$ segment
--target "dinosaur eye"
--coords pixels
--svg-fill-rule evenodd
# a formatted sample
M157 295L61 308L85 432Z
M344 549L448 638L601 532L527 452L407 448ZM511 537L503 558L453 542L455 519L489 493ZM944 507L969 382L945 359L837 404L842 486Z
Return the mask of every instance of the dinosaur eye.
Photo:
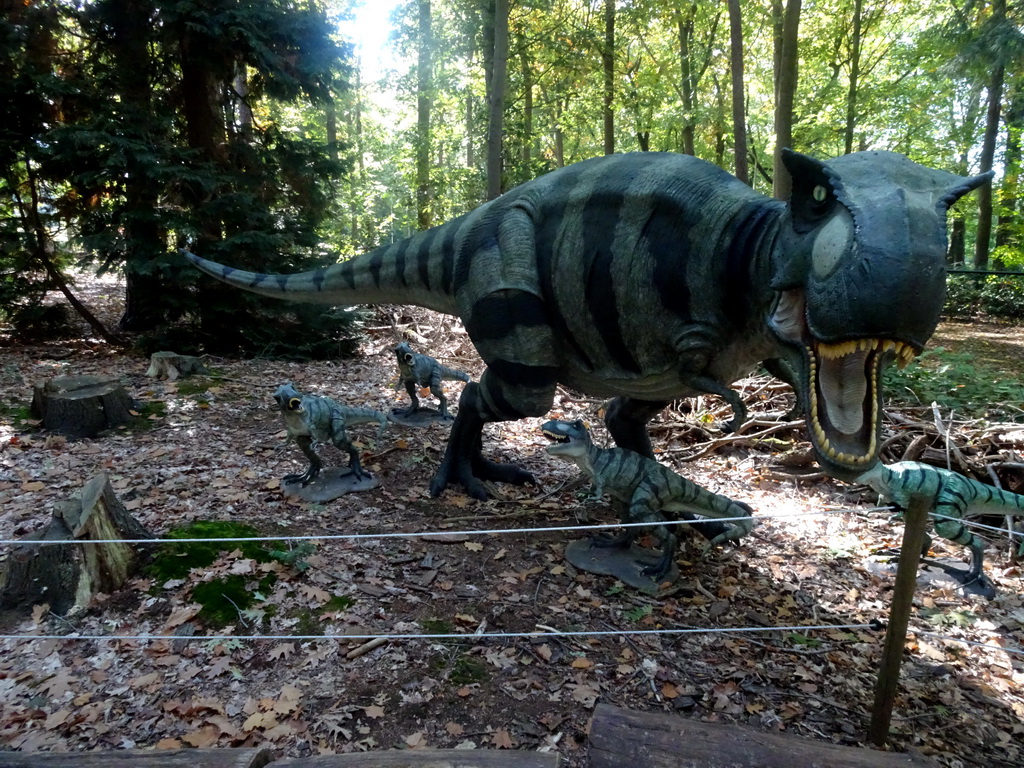
M825 187L821 185L816 185L812 192L812 196L815 202L822 203L826 201L827 197L827 191Z
M291 398L288 402L288 408L291 410L298 410L301 404L301 398Z

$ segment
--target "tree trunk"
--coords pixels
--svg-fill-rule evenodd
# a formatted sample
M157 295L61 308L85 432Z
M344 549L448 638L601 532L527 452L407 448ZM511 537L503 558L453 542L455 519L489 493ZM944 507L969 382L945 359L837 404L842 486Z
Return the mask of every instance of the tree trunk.
M604 44L602 48L602 66L604 78L602 114L603 122L604 155L612 155L615 150L614 127L614 114L613 109L614 95L615 17L615 0L604 0Z
M856 111L858 90L861 49L861 36L863 5L863 0L854 0L852 25L851 54L849 84L846 103L846 122L844 134L844 153L849 154L853 151L854 137L856 125Z
M533 111L534 107L533 96L534 87L532 66L529 54L529 49L525 37L520 33L517 37L517 46L523 84L523 131L521 153L521 160L522 170L521 177L524 181L532 178L533 142Z
M1000 193L1000 201L995 240L996 246L1008 246L1020 242L1019 181L1022 158L1022 132L1024 132L1024 83L1018 79L1008 103L1004 119L1007 130L1004 157L1004 173Z
M433 86L432 73L432 55L433 45L430 0L418 0L418 32L417 97L416 181L416 202L418 227L422 230L432 226L430 164L432 90Z
M489 90L487 144L487 181L486 196L488 200L494 199L502 193L502 169L503 121L507 80L507 62L509 50L509 0L495 0L493 22L493 64Z
M674 11L679 47L681 83L680 89L683 111L681 132L682 146L682 153L695 156L695 138L694 117L695 87L692 72L691 50L693 31L693 18L696 7L694 3L689 3L683 13L678 10Z
M988 103L985 129L981 153L979 159L979 173L984 173L992 169L996 142L999 130L1001 102L1005 69L1000 63L993 68L988 90ZM985 184L978 188L978 220L975 245L974 266L978 269L987 269L989 264L990 242L993 220L993 193L991 184Z
M745 120L745 104L742 17L739 0L727 0L730 20L730 43L733 127L734 141L734 155L735 175L743 182L750 184L747 151L747 140Z
M774 117L776 139L774 151L773 176L773 194L777 199L786 200L791 196L792 180L781 159L781 149L792 147L793 106L798 78L798 29L801 6L801 0L788 0L782 22L781 37L776 48L779 57L775 63L776 79L776 103Z
M160 184L149 174L150 163L138 162L135 152L127 151L125 173L124 235L126 285L125 308L117 326L131 332L150 331L167 317L167 305L163 299L165 286L153 261L163 257L166 248L156 215ZM142 143L152 142L156 137L151 126L152 100L150 42L153 10L152 3L145 0L109 0L113 58L122 110L119 116L121 133Z

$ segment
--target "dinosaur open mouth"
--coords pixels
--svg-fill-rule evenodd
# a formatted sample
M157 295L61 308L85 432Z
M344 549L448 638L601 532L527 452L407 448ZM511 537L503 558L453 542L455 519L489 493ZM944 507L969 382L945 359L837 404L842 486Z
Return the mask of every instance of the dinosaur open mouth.
M861 472L873 463L877 457L881 398L880 381L885 365L894 359L902 369L916 354L913 347L905 342L884 338L863 338L832 342L820 341L813 336L806 321L803 292L786 290L772 318L772 326L782 339L801 348L804 354L806 377L804 383L810 436L817 453L833 469Z
M880 404L880 377L886 363L895 358L899 367L904 367L915 355L913 348L902 342L885 339L868 338L838 343L812 342L804 347L808 363L808 423L813 443L820 453L840 465L862 469L874 461L878 450L877 441Z

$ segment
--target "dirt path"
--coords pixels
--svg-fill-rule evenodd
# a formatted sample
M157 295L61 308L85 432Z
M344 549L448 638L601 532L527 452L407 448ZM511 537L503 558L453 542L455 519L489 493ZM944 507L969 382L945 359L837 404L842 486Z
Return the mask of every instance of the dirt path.
M980 361L992 366L1006 375L1024 381L1024 326L1006 323L982 322L943 321L929 343L930 348L943 347L952 351L972 354Z

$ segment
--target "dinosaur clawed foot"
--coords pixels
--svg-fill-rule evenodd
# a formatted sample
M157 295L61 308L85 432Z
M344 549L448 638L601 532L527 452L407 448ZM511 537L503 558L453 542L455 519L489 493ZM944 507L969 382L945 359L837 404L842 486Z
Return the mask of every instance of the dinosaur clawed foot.
M470 461L463 460L450 462L444 461L432 480L430 487L431 496L438 497L452 482L463 486L470 497L483 501L491 497L484 484L486 482L499 482L520 485L537 483L534 476L527 471L515 465L497 463L478 456Z
M300 474L292 474L286 475L283 479L283 483L286 485L300 484L303 488L307 486L316 479L318 473L307 472Z

